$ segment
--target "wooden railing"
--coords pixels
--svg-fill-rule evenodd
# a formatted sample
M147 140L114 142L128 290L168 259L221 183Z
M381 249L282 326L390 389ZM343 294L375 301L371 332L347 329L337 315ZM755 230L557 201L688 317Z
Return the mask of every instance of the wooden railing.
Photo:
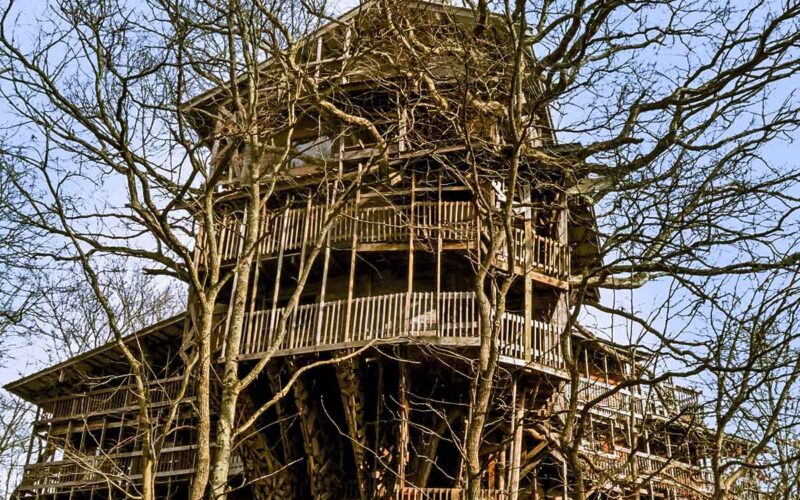
M653 484L656 488L671 491L674 498L697 498L699 494L705 497L714 492L713 479L709 469L685 463L677 459L641 453L636 453L631 461L631 453L626 450L617 450L612 453L584 450L597 470L590 469L589 475L593 480L610 479L624 484L630 481L640 485ZM746 475L738 480L731 490L732 498L747 500L759 500L766 497L759 487L757 479L751 475Z
M95 456L79 456L59 461L33 464L25 466L23 476L19 486L19 490L47 490L51 493L57 493L56 489L66 485L89 486L97 483L110 481L115 482L135 481L141 478L142 457L140 452L132 452L109 455ZM171 478L185 474L191 474L194 469L195 450L192 445L162 450L157 460L155 471L156 478L167 476ZM40 491L40 494L48 493Z
M569 253L565 250L564 246L554 239L532 234L528 240L523 229L516 228L512 231L514 235L513 245L514 255L514 266L520 268L524 272L537 272L562 279L568 277L569 271ZM498 252L498 261L507 264L509 259L509 250L507 245L501 245Z
M605 382L581 377L578 382L578 398L581 405L599 398L603 398L592 408L598 411L632 413L639 416L659 416L668 417L697 408L699 401L699 394L691 389L671 384L663 383L652 386L643 385L621 389L617 392L611 393L615 386Z
M617 450L611 453L584 450L597 470L592 469L587 466L590 472L589 476L594 480L606 479L623 483L630 481L640 484L652 484L659 487L670 488L676 488L687 491L708 491L710 486L703 471L700 467L694 466L672 459L637 452L632 459L630 453L624 450Z
M461 488L426 488L402 487L397 490L396 499L399 500L459 500L466 497L466 492ZM502 490L481 489L478 493L479 500L501 500L507 498L506 492Z
M305 349L321 350L338 347L345 344L415 339L434 341L444 344L465 345L477 345L479 340L479 315L474 292L445 292L438 295L432 292L415 292L356 298L349 305L347 300L298 306L287 320L286 334L278 347L279 351L290 352ZM562 369L563 361L559 339L560 331L556 325L534 320L530 326L530 339L526 339L524 316L507 312L503 317L499 334L499 347L502 355L538 363L551 368ZM277 341L277 326L284 309L256 311L246 316L240 354L247 356L255 356L267 352Z
M83 417L89 417L95 414L104 414L137 406L138 402L134 387L130 385L124 385L119 387L99 390L51 399L43 402L40 405L42 412L39 421ZM148 382L149 404L155 406L172 402L177 398L182 382L182 376ZM193 393L191 383L184 397L191 397Z
M351 204L336 216L328 232L331 245L349 245L355 232L360 243L408 243L413 233L415 240L433 243L441 236L443 243L457 242L468 244L476 242L476 222L474 208L471 202L463 201L422 202L412 205L394 205L371 207L357 207ZM316 239L321 233L326 222L331 216L327 206L316 205L309 208L299 208L276 212L264 211L261 216L259 255L264 256L274 255L280 252L295 252ZM514 229L514 262L516 267L529 271L535 271L561 279L567 278L569 271L569 254L565 246L553 239L533 234L527 241L523 229ZM241 254L243 227L240 216L230 215L220 223L218 237L220 254L224 262L234 260ZM498 255L500 263L508 265L508 252L504 244Z

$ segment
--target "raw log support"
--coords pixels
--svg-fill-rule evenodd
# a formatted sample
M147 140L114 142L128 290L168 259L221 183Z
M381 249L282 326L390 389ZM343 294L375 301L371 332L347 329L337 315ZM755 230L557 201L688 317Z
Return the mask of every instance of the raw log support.
M367 449L367 430L364 412L364 402L363 389L357 363L355 360L350 359L345 361L337 363L335 367L349 438L353 452L360 498L366 500L370 491L367 464L365 457Z
M335 429L330 429L329 420L321 406L321 401L313 396L311 386L305 378L301 377L292 386L303 435L303 442L307 460L306 467L310 482L312 497L318 499L334 499L340 485L342 476L337 449L333 439L336 434Z
M350 343L418 338L438 339L443 343L466 345L478 341L478 315L474 292L444 292L437 297L434 292L413 292L409 324L403 321L407 295L403 293L359 298L352 301ZM285 353L306 349L341 348L345 341L347 300L325 302L323 309L315 303L297 307L293 315L292 326L280 348ZM553 325L533 319L531 323L530 359L534 362L554 369L561 369L563 365L557 328ZM257 355L267 350L272 344L275 328L269 320L279 315L268 310L255 312L245 319L241 355ZM501 321L500 344L501 354L524 361L526 342L523 316L505 312Z

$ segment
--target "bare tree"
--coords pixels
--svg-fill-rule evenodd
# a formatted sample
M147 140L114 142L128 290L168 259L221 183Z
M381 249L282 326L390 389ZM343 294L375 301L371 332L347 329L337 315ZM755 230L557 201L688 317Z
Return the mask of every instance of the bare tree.
M0 54L10 69L1 75L3 97L14 110L25 137L33 132L38 144L8 151L8 157L36 174L38 192L15 182L31 211L28 224L59 239L50 256L65 255L81 267L122 350L124 331L98 277L97 262L113 254L141 260L151 272L177 278L189 286L189 330L185 363L196 368L198 453L193 498L226 496L231 455L258 418L278 401L252 408L245 391L268 367L282 343L313 268L331 251L327 236L360 191L391 183L387 172L403 172L404 162L389 162L394 143L409 143L470 190L480 232L471 258L480 320L480 350L471 366L469 411L440 411L430 431L464 421L457 443L469 498L478 498L487 468L483 453L498 411L519 430L526 412L512 409L529 396L522 392L509 404L508 381L499 366L503 314L522 297L529 315L533 291L524 250L538 230L572 242L571 273L551 309L537 312L560 321L559 348L569 383L558 387L568 395L557 417L527 426L569 466L562 480L567 495L588 499L604 481L589 480L601 466L585 448L594 431L590 409L626 389L651 391L668 380L712 377L716 383L705 396L713 405L711 432L698 420L682 427L685 436L703 436L718 451L712 462L715 497L731 496L740 478L754 470L784 476L774 483L791 489L786 473L795 467L793 419L785 415L797 392L792 307L795 301L797 170L765 160L766 150L797 130L799 108L791 95L776 96L797 80L798 6L767 1L739 9L712 0L618 1L468 2L433 21L406 3L373 2L374 16L344 27L324 4L235 1L220 4L152 0L136 8L69 0L55 8L31 43L17 41L12 30L13 1L4 12ZM324 206L318 231L305 235L294 278L269 346L255 364L244 365L239 358L259 252L282 213L312 200ZM609 347L601 338L603 325L621 323L629 330L611 351L629 353L615 362L632 367L624 382L585 404L578 392L587 351ZM365 106L341 88L355 74L400 104L408 129L382 127L390 112ZM320 150L352 134L367 138L375 147L358 170L347 170ZM351 63L326 67L314 54L324 43L312 35L324 26L340 35ZM147 419L145 369L135 352L127 356L138 381L143 419ZM241 229L231 267L220 242L228 224ZM659 291L649 312L630 306L639 291ZM116 193L112 199L88 203L85 186ZM223 301L228 302L218 352L212 342ZM747 445L736 445L727 434L745 426L750 433ZM597 300L601 289L630 299L626 304ZM626 489L639 478L605 474ZM533 462L511 465L522 476L536 468ZM749 320L735 298L751 296ZM632 432L638 434L673 432L661 425ZM217 392L211 358L220 355ZM218 415L212 447L212 412ZM585 340L574 346L575 331ZM517 494L520 477L509 488Z

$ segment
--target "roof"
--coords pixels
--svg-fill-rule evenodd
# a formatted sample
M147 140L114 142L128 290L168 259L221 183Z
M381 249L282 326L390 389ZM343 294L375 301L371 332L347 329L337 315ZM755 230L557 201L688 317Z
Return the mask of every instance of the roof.
M202 109L203 107L216 105L219 94L225 86L230 86L230 80L227 84L213 87L184 102L181 106L189 116L193 126L203 135L208 135L208 130L204 130L204 126L201 112L193 113L193 109ZM313 40L348 22L379 4L378 0L363 0L354 7L331 21L327 22L300 39L297 43ZM446 1L442 2L423 0L409 0L404 5L431 12L437 11L457 14L463 17L475 18L471 8L455 5ZM273 59L266 59L260 63L259 68L269 67L272 63ZM237 78L236 83L243 84L246 75L242 74ZM489 14L494 18L499 18L498 14ZM191 115L196 115L192 119Z
M114 340L103 345L7 384L5 389L27 401L35 403L58 394L60 388L78 382L87 375L102 369L105 374L113 374L115 368L121 374L126 373L127 363L120 348ZM181 338L183 332L185 312L144 328L125 337L125 343L137 342L149 345L161 345L165 342Z

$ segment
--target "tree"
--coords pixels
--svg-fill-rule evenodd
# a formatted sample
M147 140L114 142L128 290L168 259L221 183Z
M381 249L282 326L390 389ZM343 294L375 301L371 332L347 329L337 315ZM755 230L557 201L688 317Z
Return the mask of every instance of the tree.
M278 196L274 190L296 158L310 155L296 149L292 132L316 115L332 116L343 125L338 135L365 128L380 145L388 142L370 122L337 106L326 92L308 92L318 85L298 59L309 56L301 36L324 20L322 6L281 14L278 6L246 1L210 6L203 3L149 2L136 9L78 1L66 2L40 24L41 38L28 45L16 43L10 29L13 1L4 11L0 45L9 69L4 75L3 98L38 141L34 149L10 152L8 158L35 174L34 190L18 184L14 185L32 212L26 223L56 238L50 257L75 260L108 318L114 341L126 355L137 387L142 429L152 428L147 409L147 364L124 343L124 330L105 292L96 262L113 255L143 261L156 272L188 283L192 344L185 357L188 379L197 375L198 451L194 498L202 498L208 481L215 497L225 495L238 396L265 368L269 354L240 379L237 357L253 255L256 250L264 207L298 202ZM298 274L298 284L281 317L272 352L283 340L287 321L299 299L312 265L322 250L331 221L383 155L364 163L363 174L351 179L319 159L331 181L309 195L324 199L327 207L320 234L313 234ZM240 253L233 271L221 270L219 209L233 198L222 190L227 175L237 176L240 199L235 209L246 221ZM236 275L222 345L226 345L221 381L214 457L211 453L212 334L219 321L216 306L220 292L231 282ZM153 436L145 435L143 498L152 498ZM202 106L186 102L199 90L214 87L217 93ZM115 193L106 200L90 200L83 196L89 187ZM260 92L267 75L285 85ZM201 229L194 250L190 239L196 222ZM278 60L262 75L261 60ZM200 138L196 130L208 126L212 132ZM236 172L236 161L246 161L249 167Z
M78 263L107 315L114 318L94 268L99 257L118 254L145 261L151 271L187 282L193 342L185 363L196 368L198 389L198 466L193 497L224 497L244 391L265 369L282 341L315 260L326 252L329 229L357 191L385 181L390 145L408 140L472 189L484 244L474 256L482 344L472 372L471 407L460 446L469 498L479 497L487 417L505 397L498 359L502 316L522 284L500 261L514 263L539 214L548 214L562 237L574 227L587 228L583 247L573 249L570 301L564 293L557 308L569 316L559 337L570 389L559 426L543 425L541 435L569 463L569 495L585 499L593 493L585 478L596 466L582 447L589 431L589 411L579 400L581 346L571 345L575 330L594 340L604 324L624 324L630 332L617 341L649 362L593 404L612 397L624 387L654 387L670 378L713 377L719 384L705 396L715 405L716 445L742 420L754 435L735 466L721 456L714 460L715 496L723 498L748 469L784 473L796 457L764 452L791 444L795 422L782 418L759 429L752 420L756 394L775 401L758 407L764 415L790 408L796 395L794 320L781 306L794 305L795 237L798 173L765 160L766 150L797 130L798 108L791 95L779 96L797 78L798 6L767 1L740 10L716 1L466 2L469 22L454 10L446 23L429 23L407 4L373 3L382 21L356 25L348 46L352 67L309 66L315 48L304 37L327 22L342 30L324 4L233 1L221 5L153 0L135 8L73 0L64 2L39 27L39 37L29 45L15 40L11 26L14 2L5 10L1 35L3 98L38 143L8 156L35 172L42 194L15 184L34 213L29 224L60 239ZM325 201L321 229L306 243L292 292L267 355L244 371L237 359L253 266L269 215L312 198ZM336 122L333 137L362 134L375 143L375 153L354 176L296 141L310 123ZM355 68L373 77L374 85L397 98L417 126L406 131L380 128L381 119L338 90ZM215 305L229 291L219 402L212 400L212 334L217 322ZM316 166L319 174L305 200L288 199L279 188L299 159ZM232 219L244 225L234 269L223 267L218 235ZM598 290L609 290L633 302L639 290L656 295L650 311L597 300ZM748 323L725 300L751 295L759 314ZM80 196L87 185L125 195L90 205ZM442 154L436 142L443 137L465 147L461 155ZM142 363L132 351L128 357L146 402ZM780 380L765 376L767 363L778 363ZM212 404L219 416L211 455ZM732 382L746 388L729 406ZM110 327L122 349L122 328L111 319ZM236 180L237 196L224 189L226 179ZM193 251L193 220L202 228ZM718 328L720 336L704 336L704 327ZM776 285L766 293L760 283L765 278ZM189 100L206 87L215 91ZM529 225L518 228L521 212Z

